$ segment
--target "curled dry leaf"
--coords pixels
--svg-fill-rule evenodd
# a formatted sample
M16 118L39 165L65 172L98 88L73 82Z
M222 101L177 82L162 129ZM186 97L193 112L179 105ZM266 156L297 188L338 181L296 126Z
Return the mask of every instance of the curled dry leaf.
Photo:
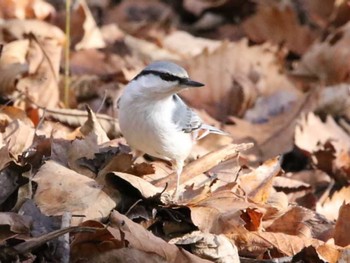
M229 118L234 122L234 125L229 125L225 126L225 130L229 132L237 139L244 139L250 141L255 141L256 150L255 157L257 162L266 160L274 157L279 154L290 152L293 148L294 143L293 139L297 122L297 117L302 113L312 111L315 107L317 95L313 92L310 92L294 103L293 107L288 111L269 119L269 121L261 124L251 123L241 119L233 117Z
M110 218L110 224L107 228L98 222L90 221L84 222L82 226L92 226L97 228L95 233L79 233L75 235L75 239L72 244L72 262L80 262L82 259L95 262L144 262L146 258L147 261L154 262L209 262L194 255L186 251L155 236L140 225L135 223L116 211L112 211Z
M29 67L29 75L19 80L17 84L17 89L25 94L27 94L33 102L42 107L55 107L58 105L59 101L58 79L62 45L58 43L56 39L37 39L34 35L30 35L30 41L28 53L27 55Z
M307 50L317 36L307 26L303 25L299 22L298 14L291 1L278 2L269 0L263 0L258 2L257 3L257 8L256 13L245 20L242 25L249 38L258 43L269 41L276 44L282 43L290 50L298 54L302 54Z
M106 179L105 183L107 184L107 188L111 186L114 188L116 188L120 191L123 191L123 189L118 189L118 186L116 183L113 187L111 182L113 179L111 180L111 176L118 177L128 183L133 187L135 188L135 191L139 191L144 198L148 198L156 195L162 192L163 190L162 188L156 187L150 183L141 178L134 175L120 172L112 172L114 173L109 173L106 175ZM97 180L101 182L101 178L100 180L99 176ZM121 187L124 184L120 184Z
M70 212L75 215L83 215L85 220L92 219L99 219L107 216L116 205L116 203L103 191L103 187L93 180L83 175L77 173L53 161L47 161L39 170L33 179L38 185L37 189L35 193L34 200L37 205L42 212L47 215L61 215L65 212ZM73 218L72 224L74 225L82 221L82 218Z
M207 260L197 257L182 249L170 244L159 238L155 236L148 231L144 229L141 225L135 223L129 219L125 216L121 214L116 211L111 212L110 220L112 229L110 229L114 235L119 232L117 229L125 233L125 240L129 241L130 247L134 248L160 257L163 261L170 262L208 262Z
M16 213L8 212L1 212L0 215L0 224L1 228L0 235L0 244L3 244L3 242L10 238L20 235L27 236L29 236L30 230L31 220L27 217L20 215Z
M31 33L39 37L46 38L55 39L61 46L65 41L65 35L63 31L59 28L53 25L43 21L31 19L24 20L18 19L10 19L4 21L0 26L0 38L2 42L6 42L5 40L9 38L11 39L23 39L23 36L27 35Z
M77 8L73 11L72 18L73 22L72 29L76 30L74 35L77 36L81 31L83 34L79 42L75 44L75 49L78 50L83 49L104 48L106 45L102 37L100 30L97 26L93 16L85 0L79 0L79 4L75 6Z
M212 8L219 7L225 5L230 0L215 0L211 1L199 0L185 0L183 4L185 9L186 9L194 14L198 16L199 15L205 10Z
M251 232L239 230L241 231L234 233L234 232L226 234L229 238L234 240L240 252L240 255L251 256L255 255L255 256L263 254L265 252L274 248L279 252L286 256L292 256L300 251L305 247L307 247L311 245L317 248L325 245L325 243L317 239L300 236L288 235L283 233L259 232ZM328 245L330 248L339 249L337 246Z
M258 208L255 204L246 202L243 197L239 197L239 196L230 191L219 191L221 192L216 192L209 196L197 202L187 204L191 211L191 217L192 221L199 229L201 231L205 233L209 232L215 234L220 234L226 232L233 231L243 225L244 225L244 221L240 218L241 211L249 207L254 208Z
M50 108L45 110L45 117L47 117L54 120L73 127L75 128L83 125L87 121L88 113L85 111L73 109L56 109ZM95 114L99 123L103 127L101 128L113 137L117 137L120 136L120 130L118 120L107 115L103 114Z
M239 180L239 184L249 198L250 198L255 202L260 203L264 203L269 199L270 194L273 190L272 185L273 187L273 179L281 170L281 159L278 157L267 161L262 165L257 168L250 173L249 174L241 175L238 180Z
M316 77L318 80L327 85L331 85L349 81L349 70L350 70L348 62L350 55L350 50L348 49L350 38L350 22L339 28L332 33L322 42L315 42L312 46L304 55L301 60L296 66L293 72L293 75Z
M1 71L0 78L0 94L5 95L9 94L15 90L17 82L25 73L28 73L29 67L26 61L26 56L28 51L29 45L29 40L21 40L13 41L4 45L1 55L0 64L0 73Z
M200 55L204 52L212 52L218 48L222 45L221 41L206 39L207 38L194 37L190 34L184 31L175 31L165 37L162 44L167 49L178 54L184 58L188 58Z
M335 121L331 116L327 116L325 123L318 117L312 113L307 114L309 115L304 116L300 119L299 124L296 128L295 133L295 143L298 147L311 153L313 153L313 160L318 168L324 171L341 183L343 183L347 180L348 174L348 164L350 144L350 137Z
M16 158L32 145L35 133L35 129L34 129L33 125L29 125L19 119L17 119L13 121L7 126L3 135L3 139L6 143L8 146L9 152Z
M350 243L350 239L349 234L350 228L348 223L350 219L350 204L344 202L340 208L339 210L339 214L336 223L334 233L334 240L336 245L342 246L344 247L349 245Z
M338 212L344 202L349 204L350 200L350 187L348 186L349 187L344 187L342 188L338 191L334 192L332 196L330 196L322 203L318 202L316 206L316 211L321 214L325 216L328 220L335 221L338 217Z
M253 146L252 142L245 144L230 144L222 147L216 150L205 155L189 164L185 166L181 175L181 179L182 183L188 181L195 176L199 175L211 169L222 162L238 156L241 151L245 151ZM173 190L176 184L176 179L174 171L171 175L171 179L167 178L163 178L155 182L157 186L164 187L167 182L169 188Z
M181 94L193 107L200 108L204 108L209 114L217 119L226 121L228 115L243 114L247 109L253 105L258 95L265 96L271 95L277 91L285 90L295 93L298 98L300 94L291 82L285 75L281 74L281 66L278 61L277 52L277 48L268 43L261 46L249 46L247 40L243 40L238 42L222 42L217 48L212 51L205 51L194 57L188 57L185 65L192 79L200 80L207 86L198 90L190 90Z
M179 246L183 245L186 246L190 245L192 253L199 256L210 260L214 262L227 263L236 263L240 262L237 249L235 245L224 235L216 235L208 233L203 233L199 231L195 231L181 237L173 239L168 242L171 244L175 244Z
M99 122L95 114L88 105L87 107L86 105L86 109L88 113L88 119L80 129L80 131L84 136L88 136L89 134L93 134L96 136L97 142L96 140L97 145L99 145L109 141L109 139L105 131Z
M319 217L314 211L298 206L291 206L285 213L273 221L271 225L266 228L267 232L283 233L296 236L311 238L319 238L322 233L332 227L332 223L325 220L322 221Z
M105 18L105 23L110 24L118 24L122 30L141 39L146 39L155 42L163 38L165 34L169 32L173 23L174 25L174 14L170 5L168 5L162 1L134 0L124 0L118 5L110 9Z

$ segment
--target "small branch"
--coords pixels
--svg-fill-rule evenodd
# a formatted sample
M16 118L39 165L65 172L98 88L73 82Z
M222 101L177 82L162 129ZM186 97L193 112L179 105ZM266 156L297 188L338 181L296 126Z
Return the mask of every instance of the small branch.
M70 250L69 237L69 233L66 233L58 238L59 240L59 244L57 249L56 252L57 257L60 258L60 262L63 263L69 263L70 257ZM70 212L65 212L62 217L61 228L62 229L69 227L70 227L72 215Z

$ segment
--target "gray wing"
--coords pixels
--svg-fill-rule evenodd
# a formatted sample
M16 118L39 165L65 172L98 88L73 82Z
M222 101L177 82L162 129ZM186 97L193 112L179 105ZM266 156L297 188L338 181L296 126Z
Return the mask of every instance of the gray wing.
M202 126L202 121L200 117L192 110L187 106L179 96L175 94L174 96L173 94L173 100L176 106L175 107L172 118L173 122L178 126L180 130L186 133L190 133L198 129Z

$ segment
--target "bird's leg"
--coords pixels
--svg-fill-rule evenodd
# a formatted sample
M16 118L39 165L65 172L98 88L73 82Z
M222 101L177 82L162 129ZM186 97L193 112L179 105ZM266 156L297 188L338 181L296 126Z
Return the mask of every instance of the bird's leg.
M144 153L138 150L134 150L133 152L132 163L134 163L138 157L142 156L143 154Z
M178 200L179 195L178 194L180 183L180 178L183 168L184 162L182 159L181 161L177 160L172 162L175 169L175 170L177 177L177 181L175 190L173 194L173 198L174 200Z

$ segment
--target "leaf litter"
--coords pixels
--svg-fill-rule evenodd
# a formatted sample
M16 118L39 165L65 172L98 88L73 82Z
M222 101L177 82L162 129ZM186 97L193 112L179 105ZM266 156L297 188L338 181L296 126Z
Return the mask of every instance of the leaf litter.
M62 102L64 86L64 47L69 43L64 32L65 9L54 1L6 1L0 4L0 36L1 40L0 75L0 160L0 260L4 262L108 262L117 261L144 262L145 258L150 262L272 262L276 260L314 262L349 262L349 219L350 145L348 65L349 8L346 1L244 1L229 0L221 1L188 0L177 2L156 0L152 1L79 1L72 6L70 42L70 65L71 81L68 106ZM133 160L131 150L120 133L116 102L126 84L149 62L160 59L173 61L185 67L191 77L206 84L202 89L182 92L181 96L206 122L230 133L228 137L210 136L197 143L186 163L181 179L182 199L175 203L170 198L177 181L170 163L146 155Z

